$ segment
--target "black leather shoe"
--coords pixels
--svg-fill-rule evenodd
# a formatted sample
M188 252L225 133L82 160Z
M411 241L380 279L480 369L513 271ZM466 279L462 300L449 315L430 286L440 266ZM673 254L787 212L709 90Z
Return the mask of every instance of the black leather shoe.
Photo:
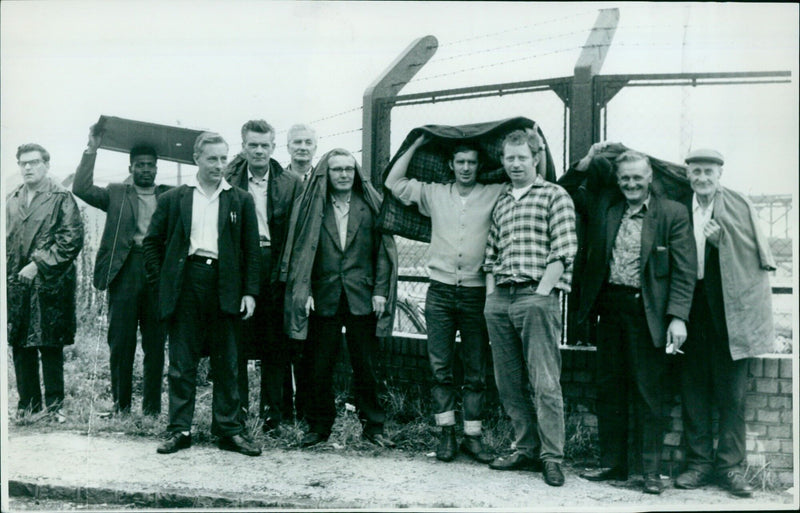
M321 434L312 431L305 434L302 439L300 443L300 448L308 448L326 441L328 439Z
M229 437L220 437L218 443L218 447L223 450L237 452L249 456L257 456L261 454L261 448L241 435L237 434Z
M382 433L364 433L363 438L373 444L377 445L381 447L390 449L396 447L396 444L390 439Z
M663 489L663 483L658 474L647 474L644 476L643 491L644 493L653 494L657 495L662 493Z
M675 488L684 489L695 489L704 486L710 482L710 476L708 472L703 472L697 469L688 469L677 477L674 484Z
M541 471L542 467L542 463L538 458L530 457L517 451L507 457L499 457L494 459L489 465L489 467L495 470L526 470Z
M744 498L752 497L753 489L747 482L741 472L734 470L719 475L719 482L721 486L734 496Z
M563 486L565 479L560 464L552 461L545 461L544 466L543 475L545 483L551 486Z
M456 455L456 438L454 426L442 426L439 441L436 451L436 457L438 460L448 462L453 460Z
M580 474L580 477L587 480L598 482L612 480L626 481L628 479L627 472L616 467L602 467L592 470L586 471Z
M477 461L486 464L490 463L494 460L494 456L487 450L483 444L480 436L465 436L460 446L462 451Z
M157 453L164 454L169 454L174 453L180 450L189 448L191 445L191 434L187 435L178 432L170 435L170 438L160 445L157 449Z

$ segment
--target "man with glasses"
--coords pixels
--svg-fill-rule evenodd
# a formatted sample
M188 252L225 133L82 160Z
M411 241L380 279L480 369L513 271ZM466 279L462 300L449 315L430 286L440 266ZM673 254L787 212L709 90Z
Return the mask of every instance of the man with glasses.
M66 418L62 409L64 398L63 347L74 343L76 327L76 269L74 261L82 248L84 231L79 210L71 193L49 177L50 154L39 144L22 144L17 150L16 156L23 181L22 185L13 190L6 199L7 225L6 231L8 339L12 352L19 400L17 407L18 416L42 411L42 397L39 379L39 363L40 357L45 395L45 405L58 422L65 422Z
M390 336L396 287L397 255L392 237L379 232L376 225L381 199L377 192L361 174L354 157L346 150L336 149L322 157L301 200L298 213L290 230L293 238L291 251L287 252L288 264L286 312L287 331L292 338L302 340L308 338L310 383L305 411L310 430L301 441L301 447L309 447L328 440L336 415L333 386L333 371L342 339L342 328L346 328L346 342L353 371L353 380L356 404L363 427L363 438L381 447L394 447L394 443L383 433L385 411L378 401L375 361L378 344L377 336Z
M172 186L154 184L157 171L157 155L154 148L142 145L132 148L129 155L129 177L122 183L113 183L103 187L94 186L93 174L97 155L103 136L93 125L90 129L87 146L76 172L73 187L74 194L90 205L106 212L105 224L95 262L94 285L98 290L109 290L109 322L107 338L110 351L110 367L113 410L100 415L106 418L118 413L129 413L131 409L133 370L137 339L137 327L141 329L141 343L143 354L142 412L147 415L157 416L161 409L161 395L166 331L158 315L157 291L146 282L142 244L158 198Z

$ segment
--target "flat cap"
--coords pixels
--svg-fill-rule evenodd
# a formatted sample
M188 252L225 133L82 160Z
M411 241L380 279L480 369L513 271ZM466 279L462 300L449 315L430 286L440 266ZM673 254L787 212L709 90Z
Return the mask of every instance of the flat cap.
M721 165L725 164L721 153L712 149L697 149L689 152L685 159L685 163L698 162L712 162Z

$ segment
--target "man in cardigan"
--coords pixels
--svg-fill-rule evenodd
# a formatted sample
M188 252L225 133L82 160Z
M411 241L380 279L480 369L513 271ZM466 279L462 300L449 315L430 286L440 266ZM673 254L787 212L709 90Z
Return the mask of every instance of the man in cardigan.
M691 309L688 338L685 344L681 372L682 415L687 449L687 470L676 479L675 487L693 489L708 483L716 472L718 483L735 496L750 497L753 491L744 478L741 467L745 454L745 396L749 358L770 351L774 340L770 288L768 274L775 266L767 241L759 231L757 218L750 203L743 195L721 186L720 181L724 160L719 152L709 149L699 149L689 153L686 159L687 173L693 192L690 207L698 258L697 269L698 278ZM719 411L718 445L713 453L712 414L714 403Z
M107 339L110 351L111 388L114 405L112 411L100 415L107 416L122 412L129 412L131 407L133 369L137 340L137 327L141 329L141 344L144 355L143 364L142 411L147 415L157 416L160 412L165 338L166 332L158 314L156 289L147 285L144 266L143 243L158 198L172 186L154 184L157 171L157 154L150 146L135 146L130 153L129 179L124 183L113 183L103 187L94 186L93 177L97 151L102 141L102 133L98 133L93 125L90 130L87 146L76 172L73 187L74 194L90 205L106 212L105 225L95 262L94 285L97 290L109 290L109 322Z
M481 421L486 385L486 364L488 359L489 339L483 312L486 297L485 276L482 267L484 252L489 232L491 212L506 184L479 184L476 180L480 168L479 153L475 147L462 144L455 147L449 164L456 182L446 184L422 182L405 177L408 166L417 149L428 141L428 136L422 135L394 163L384 184L404 205L416 204L422 214L431 217L432 231L428 266L431 281L426 294L425 313L428 335L428 355L435 383L432 393L436 410L435 421L441 430L436 456L441 461L451 461L456 457L455 410L457 394L454 384L454 363L456 352L456 330L461 334L460 357L464 370L463 402L464 435L461 450L482 463L490 463L494 457L484 448L481 438Z
M260 261L260 292L256 299L259 306L251 320L245 321L242 330L238 368L238 384L242 410L240 414L244 420L249 404L247 361L251 359L261 360L261 378L259 415L263 418L263 431L268 432L276 428L283 419L292 420L291 394L288 398L283 398L283 385L290 358L290 344L282 329L283 288L278 282L278 264L287 234L287 227L294 202L302 191L302 184L296 175L283 169L271 155L275 147L275 129L264 120L250 120L241 127L242 151L226 168L226 178L228 182L250 193L254 200L258 225Z

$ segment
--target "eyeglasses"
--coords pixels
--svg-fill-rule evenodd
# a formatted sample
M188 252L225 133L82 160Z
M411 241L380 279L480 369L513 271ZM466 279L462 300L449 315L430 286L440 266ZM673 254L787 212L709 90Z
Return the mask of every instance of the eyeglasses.
M34 167L42 163L43 163L43 159L33 159L35 160L23 161L18 161L18 164L20 168L24 168L28 166Z
M355 167L354 167L348 166L350 167L335 167L329 168L331 172L339 173L343 173L350 174L355 173Z

